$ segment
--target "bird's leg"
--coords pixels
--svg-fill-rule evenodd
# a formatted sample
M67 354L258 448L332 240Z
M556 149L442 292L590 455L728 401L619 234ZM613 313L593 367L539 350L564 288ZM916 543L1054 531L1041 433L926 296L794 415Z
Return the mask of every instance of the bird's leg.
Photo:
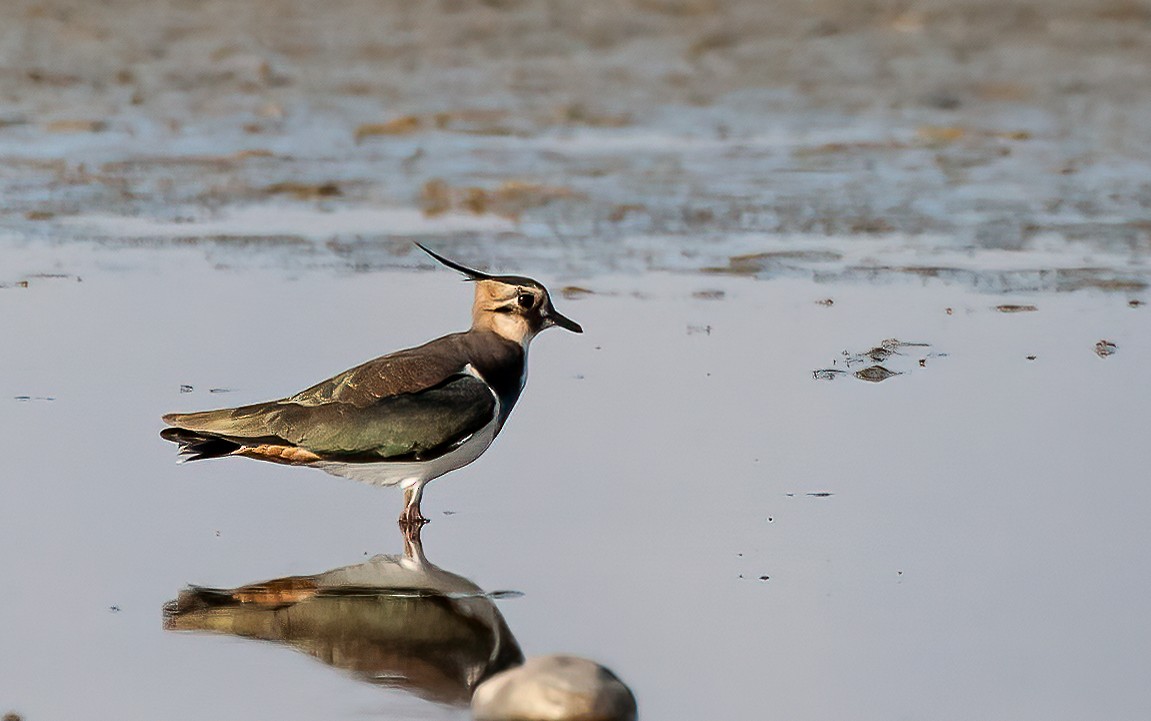
M404 488L405 507L398 520L400 527L421 526L429 522L420 512L420 503L423 485L422 483L416 483L411 486Z
M426 563L420 536L422 524L406 525L401 525L401 529L404 539L404 553L406 558L411 561L421 564Z

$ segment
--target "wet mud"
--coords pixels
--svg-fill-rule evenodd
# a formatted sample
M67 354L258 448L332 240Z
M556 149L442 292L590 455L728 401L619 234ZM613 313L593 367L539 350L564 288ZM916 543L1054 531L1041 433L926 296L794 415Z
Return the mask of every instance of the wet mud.
M1145 2L1011 2L1006 5L926 1L911 7L844 3L641 0L623 3L428 3L415 7L358 0L321 6L295 0L260 0L238 10L209 2L8 2L0 12L5 108L0 115L0 223L18 238L128 246L194 245L219 263L372 270L411 266L407 238L445 239L465 263L492 259L512 269L705 271L768 278L800 276L827 282L939 282L995 291L1103 290L1128 295L1147 288L1151 198L1143 173L1151 146L1151 39Z

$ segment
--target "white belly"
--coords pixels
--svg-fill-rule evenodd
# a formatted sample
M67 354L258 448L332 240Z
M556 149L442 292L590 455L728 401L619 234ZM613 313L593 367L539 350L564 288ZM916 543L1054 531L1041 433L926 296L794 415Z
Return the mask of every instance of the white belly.
M492 420L484 427L470 436L460 445L449 452L433 460L422 462L394 462L362 463L320 462L312 465L331 474L381 486L401 485L405 488L415 485L421 485L433 479L473 462L491 445L497 432L498 407Z

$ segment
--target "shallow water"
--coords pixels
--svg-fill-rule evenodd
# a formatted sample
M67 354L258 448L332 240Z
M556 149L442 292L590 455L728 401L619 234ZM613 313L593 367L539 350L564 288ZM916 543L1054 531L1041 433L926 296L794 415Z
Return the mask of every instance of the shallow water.
M549 331L533 344L529 387L499 440L479 462L434 482L425 497L424 545L430 562L487 590L524 593L495 601L525 655L574 652L607 664L634 689L645 718L1020 718L1135 719L1151 702L1144 679L1151 636L1141 614L1151 583L1142 549L1151 541L1143 420L1151 396L1142 371L1151 343L1147 311L1120 294L1096 292L1015 294L1010 302L1037 306L1034 312L1003 313L1004 296L947 284L827 284L691 274L636 277L601 274L567 279L594 292L556 298L559 309L585 325L585 336ZM0 617L0 702L28 718L97 717L194 719L235 716L440 718L464 714L356 678L278 644L162 630L161 608L189 583L221 587L320 572L403 550L394 522L400 494L300 470L235 459L176 465L174 448L157 437L161 412L243 403L286 394L367 358L462 327L470 293L449 271L357 273L218 270L194 249L110 253L58 258L64 277L38 277L46 262L34 253L9 252L30 282L0 289L0 424L14 440L1 460L0 557L7 588ZM847 358L894 338L910 343L882 364L900 374L872 384L847 375L818 381L812 371L847 367ZM1103 359L1093 349L1105 338L1118 349Z

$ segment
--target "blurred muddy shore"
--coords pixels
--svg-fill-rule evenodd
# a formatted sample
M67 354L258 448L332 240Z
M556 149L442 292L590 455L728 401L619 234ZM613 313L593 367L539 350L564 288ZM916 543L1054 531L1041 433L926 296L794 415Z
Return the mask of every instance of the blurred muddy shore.
M988 290L1065 290L1091 286L1137 293L1151 277L1151 149L1151 2L1095 2L724 2L720 0L637 0L633 2L381 2L64 0L4 3L0 15L0 241L10 244L96 240L101 246L201 244L216 263L372 269L417 264L409 240L425 236L447 243L461 260L570 273L660 269L828 278L942 277ZM0 283L20 282L21 275L65 268L4 268Z

